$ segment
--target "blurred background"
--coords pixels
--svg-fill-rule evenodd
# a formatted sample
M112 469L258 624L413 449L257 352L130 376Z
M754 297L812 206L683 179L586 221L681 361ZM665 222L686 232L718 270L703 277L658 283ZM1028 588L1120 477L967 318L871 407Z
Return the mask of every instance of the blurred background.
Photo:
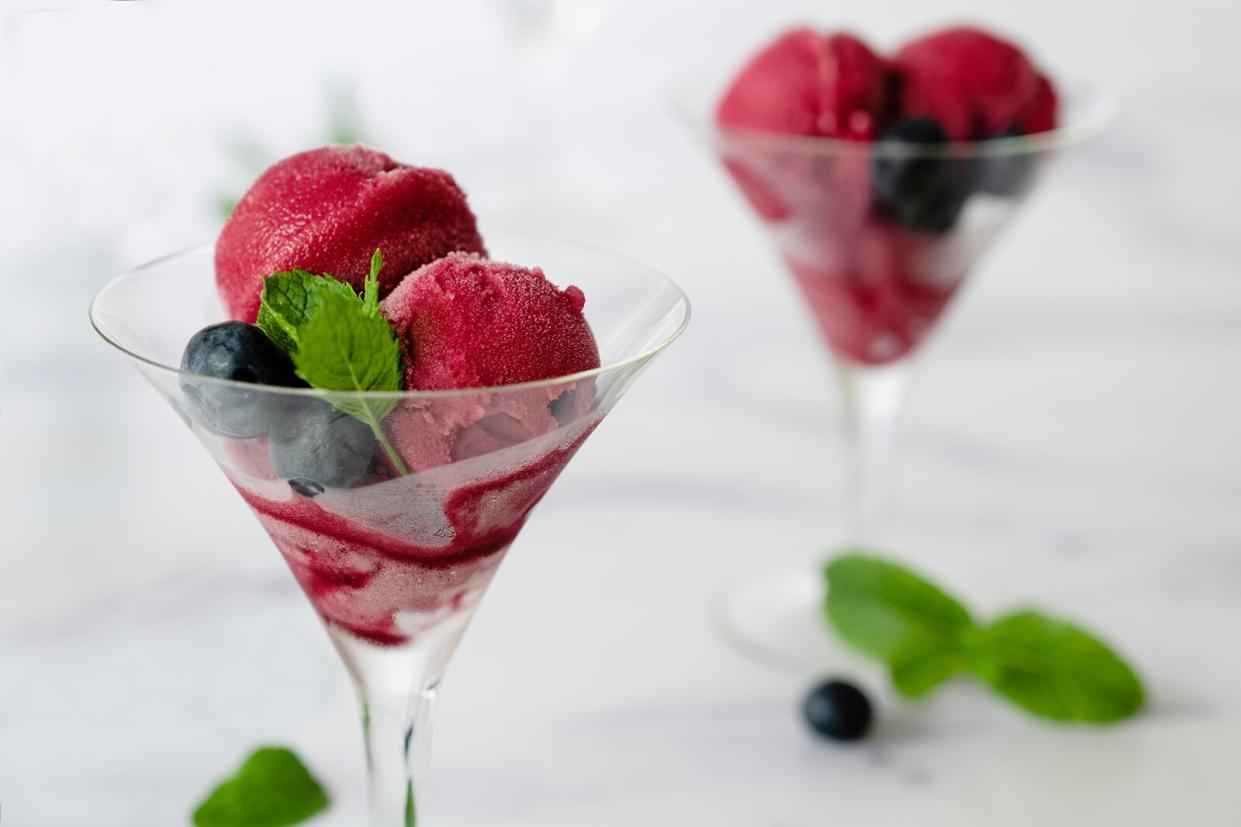
M446 824L820 824L844 818L926 824L1236 824L1241 804L1230 747L1241 734L1241 661L1234 630L1241 628L1241 154L1241 4L1216 0L1167 3L994 2L463 0L449 4L8 0L0 26L0 674L0 813L13 825L171 825L256 742L294 743L338 799L322 824L351 824L362 805L361 752L346 675L276 552L204 453L87 325L89 297L124 267L212 239L233 201L271 161L325 141L364 140L407 162L452 170L482 222L591 241L648 262L680 282L696 305L692 328L616 411L539 508L479 612L452 669L438 724L434 791ZM776 562L809 561L839 539L838 408L827 354L761 227L669 100L686 77L719 79L780 29L798 21L854 29L885 50L939 24L976 21L1019 39L1059 79L1086 79L1117 91L1124 111L1104 136L1066 157L989 256L927 350L901 438L892 548L988 608L1031 600L1089 622L1133 656L1154 695L1149 714L1106 733L1046 727L958 686L920 707L904 706L883 691L882 675L859 663L823 664L858 676L882 701L879 737L855 750L826 747L804 732L795 706L811 675L772 673L728 650L711 628L710 600L726 582Z

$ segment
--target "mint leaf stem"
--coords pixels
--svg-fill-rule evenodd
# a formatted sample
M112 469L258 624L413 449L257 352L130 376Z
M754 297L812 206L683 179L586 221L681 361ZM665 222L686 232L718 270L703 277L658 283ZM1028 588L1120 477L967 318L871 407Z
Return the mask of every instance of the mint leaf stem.
M409 471L403 460L390 441L380 422L372 416L368 416L364 421L369 425L378 442L388 456L400 476L407 476Z

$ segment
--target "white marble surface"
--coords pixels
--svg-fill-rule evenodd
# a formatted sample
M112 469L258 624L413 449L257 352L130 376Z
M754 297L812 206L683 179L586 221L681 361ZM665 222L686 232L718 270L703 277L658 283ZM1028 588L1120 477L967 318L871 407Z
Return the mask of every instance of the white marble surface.
M667 112L662 89L695 64L720 64L789 18L834 19L817 4L561 3L567 32L524 55L506 49L501 4L477 1L380 26L369 4L346 19L319 5L285 35L317 44L342 30L369 39L371 48L300 67L272 55L268 12L189 14L175 4L16 3L6 25L3 356L0 473L0 824L33 827L178 825L209 783L257 742L293 743L329 785L337 803L316 825L359 824L362 757L349 687L323 632L255 521L183 428L85 326L85 299L115 269L209 235L211 182L245 180L221 148L220 132L247 127L274 153L297 149L318 126L317 79L343 66L362 80L361 112L377 143L457 169L485 220L598 241L656 265L684 284L697 305L692 330L638 383L540 506L485 600L448 676L436 728L435 803L444 825L812 825L845 823L947 825L1241 824L1235 746L1241 733L1241 381L1240 77L1234 51L1241 15L1234 3L941 5L842 3L838 18L890 41L935 20L978 16L1023 34L1053 65L1118 87L1126 109L1112 132L1066 160L991 256L928 351L902 439L892 547L988 609L1030 600L1078 617L1123 645L1150 683L1151 710L1135 722L1102 733L1041 726L962 684L917 707L893 700L875 670L852 661L823 665L857 675L882 701L878 737L853 749L829 747L806 735L795 708L808 676L767 671L734 654L713 631L707 606L724 583L762 567L807 561L840 537L835 410L826 357L759 229L713 165ZM288 95L243 87L247 64ZM468 67L454 83L429 70L451 59Z

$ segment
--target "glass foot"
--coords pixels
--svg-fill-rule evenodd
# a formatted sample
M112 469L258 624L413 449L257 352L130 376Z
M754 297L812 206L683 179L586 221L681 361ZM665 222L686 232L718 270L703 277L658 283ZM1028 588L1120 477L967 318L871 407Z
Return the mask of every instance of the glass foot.
M764 572L736 581L718 595L713 612L717 628L728 643L748 657L770 667L801 674L819 675L853 659L827 627L822 608L826 588L821 571L816 567L798 568Z

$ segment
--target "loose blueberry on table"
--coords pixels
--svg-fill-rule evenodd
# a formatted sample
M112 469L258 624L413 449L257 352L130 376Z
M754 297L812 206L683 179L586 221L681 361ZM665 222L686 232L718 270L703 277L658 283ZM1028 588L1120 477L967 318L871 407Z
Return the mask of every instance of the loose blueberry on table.
M806 722L815 733L830 740L849 742L860 740L869 732L873 718L873 707L866 695L854 684L841 680L829 680L815 686L804 699L802 709Z

